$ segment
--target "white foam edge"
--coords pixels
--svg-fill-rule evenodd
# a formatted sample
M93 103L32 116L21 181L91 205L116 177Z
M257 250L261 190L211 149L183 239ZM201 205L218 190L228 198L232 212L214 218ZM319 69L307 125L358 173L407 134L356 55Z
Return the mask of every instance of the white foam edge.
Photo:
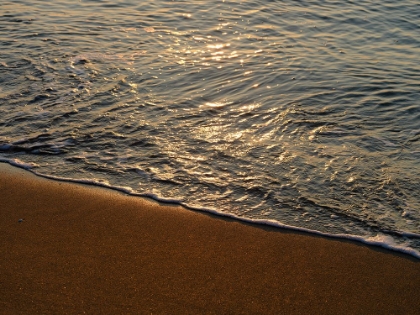
M36 164L23 162L17 159L9 159L0 157L0 162L7 163L13 166L24 169L38 176L48 179L67 182L91 185L106 188L125 193L131 196L144 197L152 199L159 202L183 206L184 208L195 211L203 212L252 224L271 226L272 227L311 234L329 238L344 239L363 243L367 245L381 247L393 251L409 255L420 260L420 251L407 247L395 244L391 236L384 234L377 234L376 236L366 237L348 234L332 234L300 227L284 224L278 221L267 219L256 219L246 218L230 213L221 212L214 209L197 207L191 206L177 199L166 199L152 193L136 193L129 187L120 187L97 181L84 179L75 179L42 174L33 170ZM396 233L402 236L420 238L420 234L409 232L397 232Z

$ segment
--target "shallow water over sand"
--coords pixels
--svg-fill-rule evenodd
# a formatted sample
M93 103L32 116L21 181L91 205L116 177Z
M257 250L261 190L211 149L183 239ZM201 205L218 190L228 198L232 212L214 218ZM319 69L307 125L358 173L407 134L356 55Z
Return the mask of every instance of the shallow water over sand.
M211 209L249 219L277 221L283 224L330 234L348 234L420 251L420 108L419 104L420 8L413 0L359 3L326 1L160 1L144 4L132 1L57 1L47 4L41 1L2 2L0 21L1 54L0 59L0 157L32 165L32 171L52 176L93 181L182 202L192 207Z

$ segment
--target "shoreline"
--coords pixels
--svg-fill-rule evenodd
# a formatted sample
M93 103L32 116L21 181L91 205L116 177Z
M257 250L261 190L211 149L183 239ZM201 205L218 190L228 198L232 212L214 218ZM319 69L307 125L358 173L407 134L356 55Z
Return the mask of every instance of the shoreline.
M347 240L353 242L361 243L365 245L377 247L397 253L410 256L420 260L420 252L412 248L402 247L385 241L378 235L370 238L366 238L362 236L347 234L331 234L296 226L284 224L271 219L254 219L238 216L234 214L221 212L213 209L209 209L191 206L179 200L166 199L150 193L134 193L131 188L114 186L104 183L87 180L80 180L69 178L56 177L51 175L41 174L31 171L31 165L20 164L14 161L6 159L0 159L0 167L5 164L14 168L26 171L33 175L44 179L96 188L111 190L128 196L142 198L154 202L156 202L162 206L178 206L191 211L213 215L218 218L225 218L239 221L246 224L266 226L272 227L283 230L289 230L295 232L324 237L328 239L332 239ZM420 234L405 232L396 232L398 235L419 238Z
M2 198L0 209L1 248L0 307L7 314L51 314L64 313L113 314L117 313L136 314L195 314L199 313L266 314L282 313L287 314L376 314L380 312L391 314L415 314L420 308L420 265L418 259L407 255L353 241L320 236L258 224L248 223L208 213L188 210L180 206L165 204L100 187L46 179L4 163L0 163L0 190Z

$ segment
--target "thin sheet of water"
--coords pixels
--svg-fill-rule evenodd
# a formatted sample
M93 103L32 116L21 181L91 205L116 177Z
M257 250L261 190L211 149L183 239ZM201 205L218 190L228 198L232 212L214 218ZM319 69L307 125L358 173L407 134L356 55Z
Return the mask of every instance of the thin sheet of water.
M267 1L67 1L2 1L0 15L0 155L2 159L31 166L33 172L63 178L91 181L179 202L195 208L210 209L247 219L268 221L329 234L350 235L396 247L420 251L420 7L416 1Z

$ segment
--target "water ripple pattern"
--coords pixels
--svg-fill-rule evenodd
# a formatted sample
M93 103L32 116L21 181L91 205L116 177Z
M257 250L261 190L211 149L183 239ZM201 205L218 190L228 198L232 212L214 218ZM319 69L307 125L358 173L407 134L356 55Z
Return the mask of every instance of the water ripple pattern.
M37 173L79 180L90 180L182 202L194 207L211 209L249 219L266 219L323 233L356 235L368 239L382 238L395 245L420 251L420 7L417 1L267 1L97 1L22 1L2 1L0 19L0 157L25 163Z

